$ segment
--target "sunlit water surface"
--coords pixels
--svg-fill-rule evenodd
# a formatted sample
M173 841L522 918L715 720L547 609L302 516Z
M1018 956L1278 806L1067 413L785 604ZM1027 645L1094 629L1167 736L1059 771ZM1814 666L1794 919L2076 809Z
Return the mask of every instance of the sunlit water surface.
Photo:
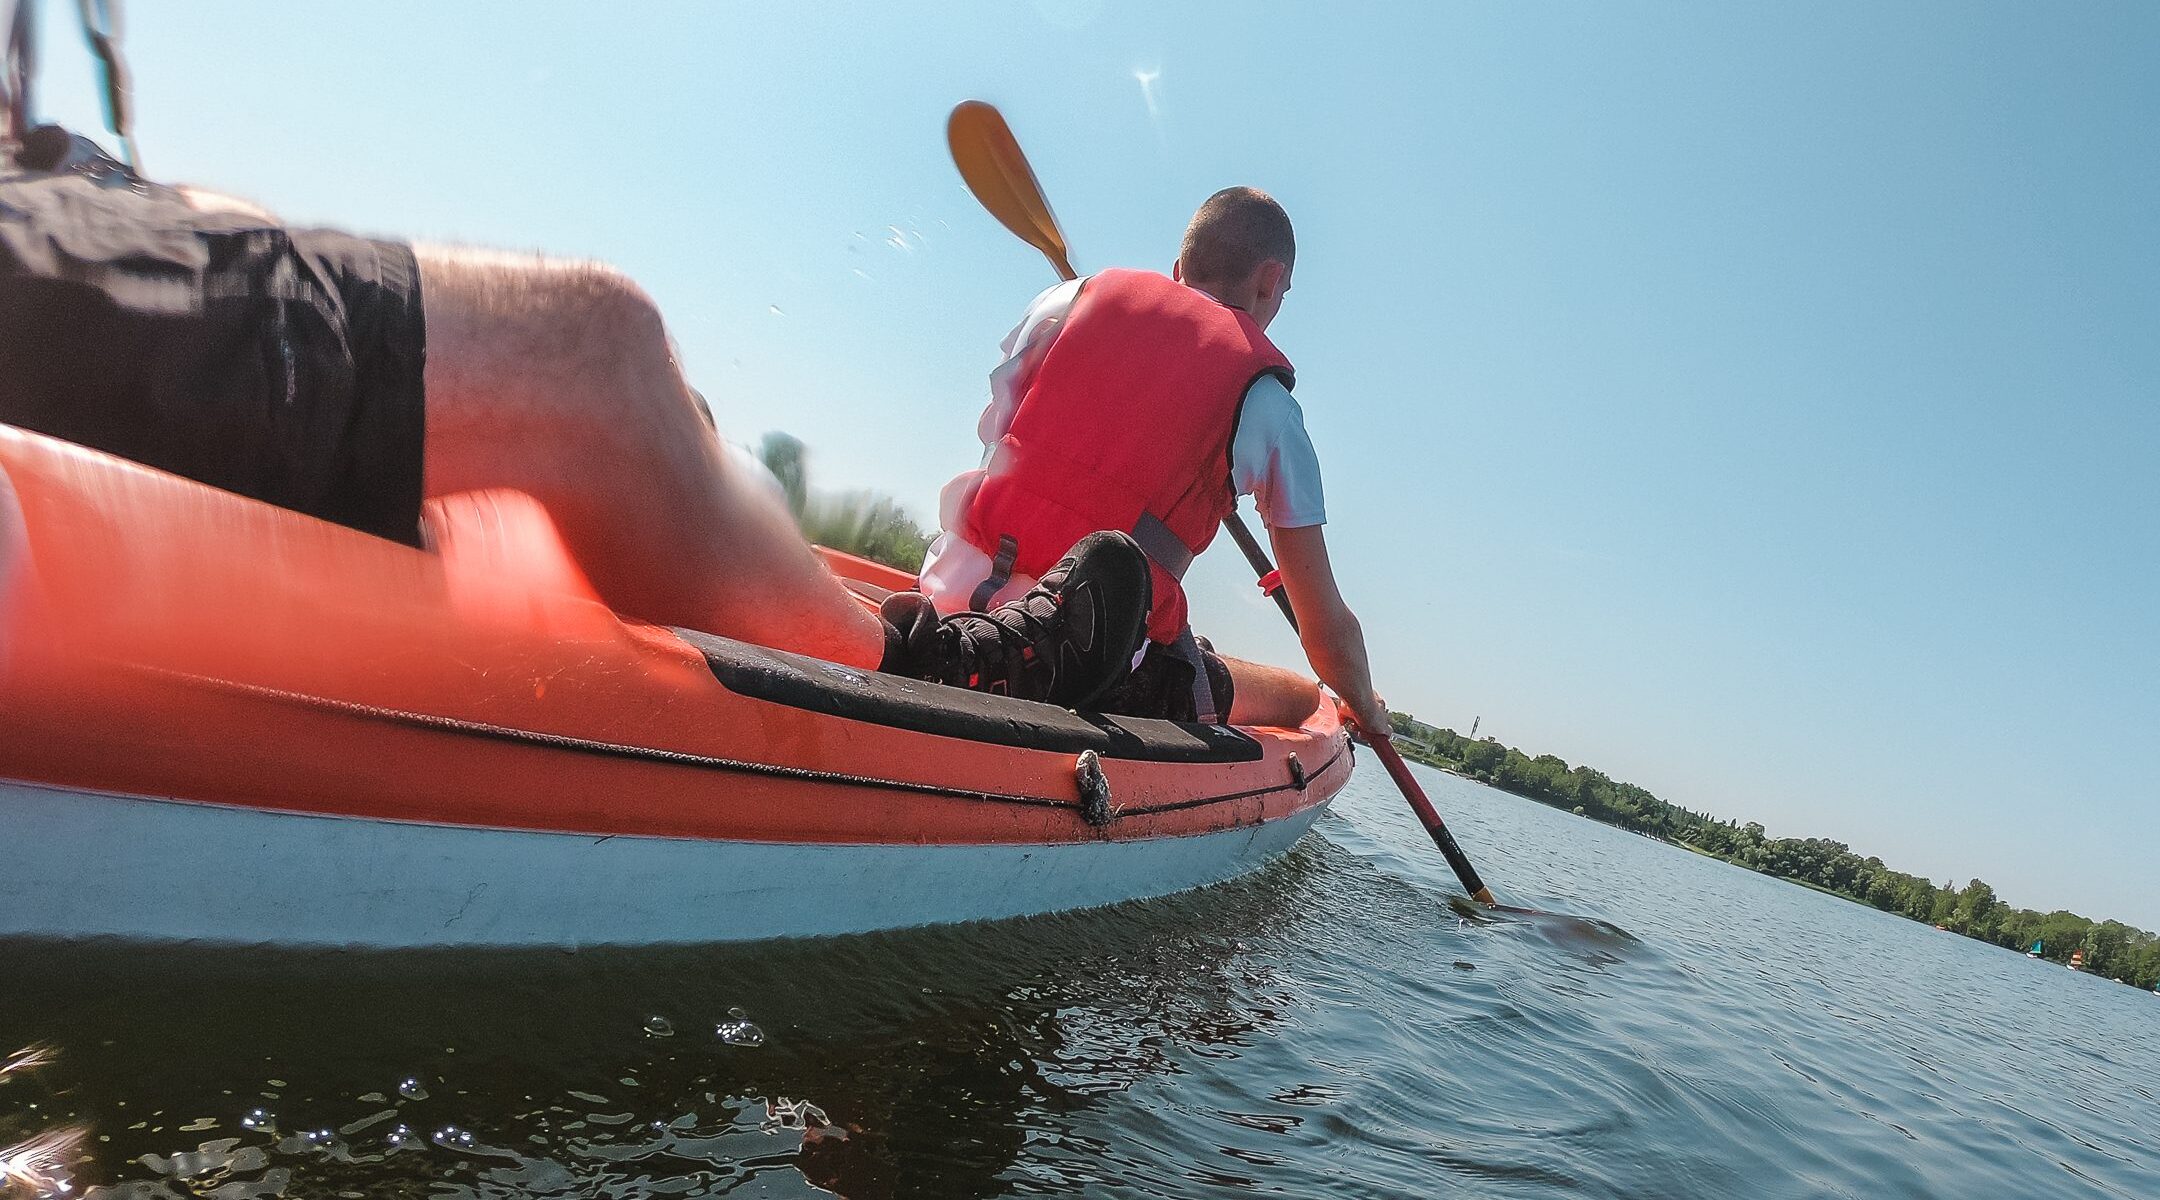
M1247 880L1184 897L1030 922L820 942L657 952L346 954L0 945L0 1054L42 1042L52 1058L0 1076L0 1154L45 1136L72 1192L108 1196L1251 1196L2160 1196L2160 998L1907 922L1430 772L1434 797L1491 881L1513 900L1603 918L1633 937L1520 924L1466 924L1444 903L1453 881L1369 762L1329 816L1286 860Z

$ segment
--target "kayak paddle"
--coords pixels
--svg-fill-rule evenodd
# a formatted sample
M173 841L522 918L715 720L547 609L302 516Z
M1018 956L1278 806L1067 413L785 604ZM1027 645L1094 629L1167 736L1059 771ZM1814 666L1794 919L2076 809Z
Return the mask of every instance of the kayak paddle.
M1367 741L1470 896L1476 902L1495 908L1499 906L1392 744L1391 731L1362 731ZM1298 630L1298 621L1271 561L1240 516L1234 512L1225 518L1224 526L1258 576L1264 591L1272 596L1293 630Z
M957 105L949 118L947 134L952 157L970 191L1003 226L1043 253L1064 280L1076 279L1066 243L1037 178L1001 113L986 101L970 100ZM1366 739L1474 902L1501 909L1392 745L1390 730L1364 731ZM1296 618L1265 553L1236 512L1223 523L1295 630ZM1531 913L1535 910L1508 908L1504 911Z
M993 105L972 99L956 106L949 118L947 134L951 155L970 191L999 222L1024 241L1041 251L1064 280L1076 279L1063 236L1042 189L1004 118Z

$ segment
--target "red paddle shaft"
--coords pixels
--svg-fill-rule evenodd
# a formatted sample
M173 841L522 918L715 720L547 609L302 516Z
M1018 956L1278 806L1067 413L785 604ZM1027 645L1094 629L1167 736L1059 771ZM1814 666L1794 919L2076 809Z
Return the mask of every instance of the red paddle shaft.
M1482 905L1494 906L1496 901L1393 746L1389 729L1376 731L1363 730L1367 743L1382 763L1471 898ZM1232 512L1223 524L1261 580L1262 587L1275 599L1294 631L1298 621L1269 559L1239 515Z
M1497 905L1495 899L1461 849L1387 736L1375 737L1367 735L1368 744L1384 766L1471 898L1476 902L1489 906Z

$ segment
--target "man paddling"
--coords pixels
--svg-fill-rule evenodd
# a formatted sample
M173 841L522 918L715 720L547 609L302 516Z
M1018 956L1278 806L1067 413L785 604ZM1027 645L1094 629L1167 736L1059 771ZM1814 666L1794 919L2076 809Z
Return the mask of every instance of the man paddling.
M1264 336L1291 285L1296 242L1282 206L1259 190L1238 186L1210 196L1190 221L1172 275L1117 269L1057 286L1039 296L1003 344L1006 357L991 377L991 402L978 424L985 464L952 480L941 497L942 526L921 573L921 590L938 612L955 612L1023 592L1077 536L1096 528L1129 529L1149 556L1154 592L1145 655L1112 703L1115 712L1292 726L1311 713L1318 697L1310 681L1287 670L1217 656L1190 631L1180 579L1245 493L1254 496L1270 534L1307 655L1322 681L1346 700L1361 727L1379 737L1388 730L1385 706L1373 692L1362 630L1340 593L1328 557L1320 468L1293 396L1291 362Z
M603 264L359 238L335 231L288 228L248 204L146 181L88 141L52 126L30 128L18 93L0 138L0 419L414 546L423 498L485 488L516 488L541 500L600 596L619 612L863 667L1079 708L1121 680L1140 639L1150 591L1145 558L1122 533L1084 539L1026 594L901 631L866 609L822 566L781 504L729 459L680 372L654 302L628 277Z

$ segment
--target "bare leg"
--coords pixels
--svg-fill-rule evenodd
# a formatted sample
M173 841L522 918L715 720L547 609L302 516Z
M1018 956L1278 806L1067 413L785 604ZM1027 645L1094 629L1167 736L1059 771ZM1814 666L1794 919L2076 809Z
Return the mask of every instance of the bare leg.
M1229 722L1239 725L1295 728L1313 714L1320 701L1318 685L1309 678L1284 668L1222 656L1235 684Z
M425 491L432 496L485 487L522 489L544 504L595 587L612 608L646 620L691 627L861 667L877 667L884 650L882 626L837 583L807 546L784 508L733 466L696 406L673 358L655 305L632 281L604 265L447 248L416 247L427 328Z

